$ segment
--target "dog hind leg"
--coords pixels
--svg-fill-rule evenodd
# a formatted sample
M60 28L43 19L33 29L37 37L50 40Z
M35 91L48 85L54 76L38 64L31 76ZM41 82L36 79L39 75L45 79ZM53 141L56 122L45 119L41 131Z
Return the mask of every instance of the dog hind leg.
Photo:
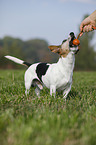
M56 86L55 85L51 85L50 88L50 95L52 96L53 95L55 99L56 95Z
M29 90L31 86L31 81L29 82L25 82L25 89L26 87L25 93L26 95L29 94Z
M34 79L32 82L33 86L36 87L35 92L38 97L40 97L40 92L43 88L43 84L37 79Z
M26 71L25 74L25 89L26 89L25 93L26 95L29 94L29 90L31 86L32 82L32 78L33 79L31 74L29 73L31 72Z

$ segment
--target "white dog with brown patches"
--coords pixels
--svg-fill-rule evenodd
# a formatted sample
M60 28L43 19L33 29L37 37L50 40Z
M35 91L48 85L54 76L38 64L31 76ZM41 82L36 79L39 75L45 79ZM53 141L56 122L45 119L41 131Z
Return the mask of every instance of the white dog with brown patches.
M39 95L40 97L40 90L42 90L44 86L45 86L50 89L50 93L51 97L53 94L55 98L56 94L56 90L58 91L62 91L63 89L63 95L66 100L68 94L71 89L72 81L73 72L75 60L75 53L78 51L79 47L78 48L79 44L78 45L74 45L73 42L74 38L75 40L76 38L73 32L72 31L69 35L68 39L64 40L61 45L57 46L51 45L53 46L49 46L50 50L55 53L57 53L61 56L60 57L57 63L50 64L44 63L40 63L32 64L32 65L17 58L10 56L5 56L6 58L11 60L15 62L23 65L27 65L29 67L25 73L25 84L26 92L25 90L26 96L29 92L29 90L31 86L32 86L36 87L35 91L38 97Z

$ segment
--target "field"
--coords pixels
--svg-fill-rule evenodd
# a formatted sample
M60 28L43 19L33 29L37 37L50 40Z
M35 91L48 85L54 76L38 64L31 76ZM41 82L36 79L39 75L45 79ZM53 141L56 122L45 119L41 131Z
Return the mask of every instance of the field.
M0 145L95 145L96 143L96 72L74 72L73 78L73 82L71 91L69 94L66 103L63 98L62 94L57 94L56 98L51 97L49 94L49 90L45 88L41 93L41 97L39 98L36 97L33 89L30 90L30 94L26 97L24 93L25 91L23 78L24 76L24 70L0 70Z

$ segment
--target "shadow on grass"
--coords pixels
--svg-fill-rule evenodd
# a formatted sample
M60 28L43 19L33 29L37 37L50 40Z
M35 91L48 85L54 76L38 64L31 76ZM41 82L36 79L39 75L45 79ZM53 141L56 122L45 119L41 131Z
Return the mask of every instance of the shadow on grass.
M79 98L81 101L82 96L81 98L81 95L79 91L74 89L73 87L67 96L66 100L74 99ZM57 97L59 97L63 98L63 91L59 92L57 92Z
M68 100L72 99L70 98L74 99L79 98L81 100L82 97L81 96L80 92L79 92L74 89L72 89L69 93L67 97Z
M81 100L82 97L81 96L80 91L79 91L74 88L73 87L67 96L66 100L75 99L77 98ZM40 97L49 97L50 96L51 98L50 94L50 90L48 88L44 87L43 91L42 89L40 93ZM32 88L32 86L29 92L29 96L33 98L38 98L35 93L35 88ZM59 92L56 91L56 98L63 98L63 91ZM52 98L54 98L55 99L53 95Z

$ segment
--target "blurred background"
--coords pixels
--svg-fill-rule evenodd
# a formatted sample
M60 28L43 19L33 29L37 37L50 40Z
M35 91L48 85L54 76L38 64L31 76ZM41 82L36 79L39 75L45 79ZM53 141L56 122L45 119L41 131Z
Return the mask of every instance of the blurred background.
M84 18L91 14L95 9L96 11L96 0L0 0L0 69L16 69L25 68L12 62L4 58L4 55L11 55L32 63L38 62L47 62L52 63L57 61L59 56L58 55L53 53L48 49L48 45L60 45L64 39L68 38L68 36L70 32L74 32L77 36L80 32L79 28L80 24ZM81 48L77 55L76 56L76 61L75 70L84 70L91 71L96 70L96 31L95 31L84 34L80 39L81 47Z

